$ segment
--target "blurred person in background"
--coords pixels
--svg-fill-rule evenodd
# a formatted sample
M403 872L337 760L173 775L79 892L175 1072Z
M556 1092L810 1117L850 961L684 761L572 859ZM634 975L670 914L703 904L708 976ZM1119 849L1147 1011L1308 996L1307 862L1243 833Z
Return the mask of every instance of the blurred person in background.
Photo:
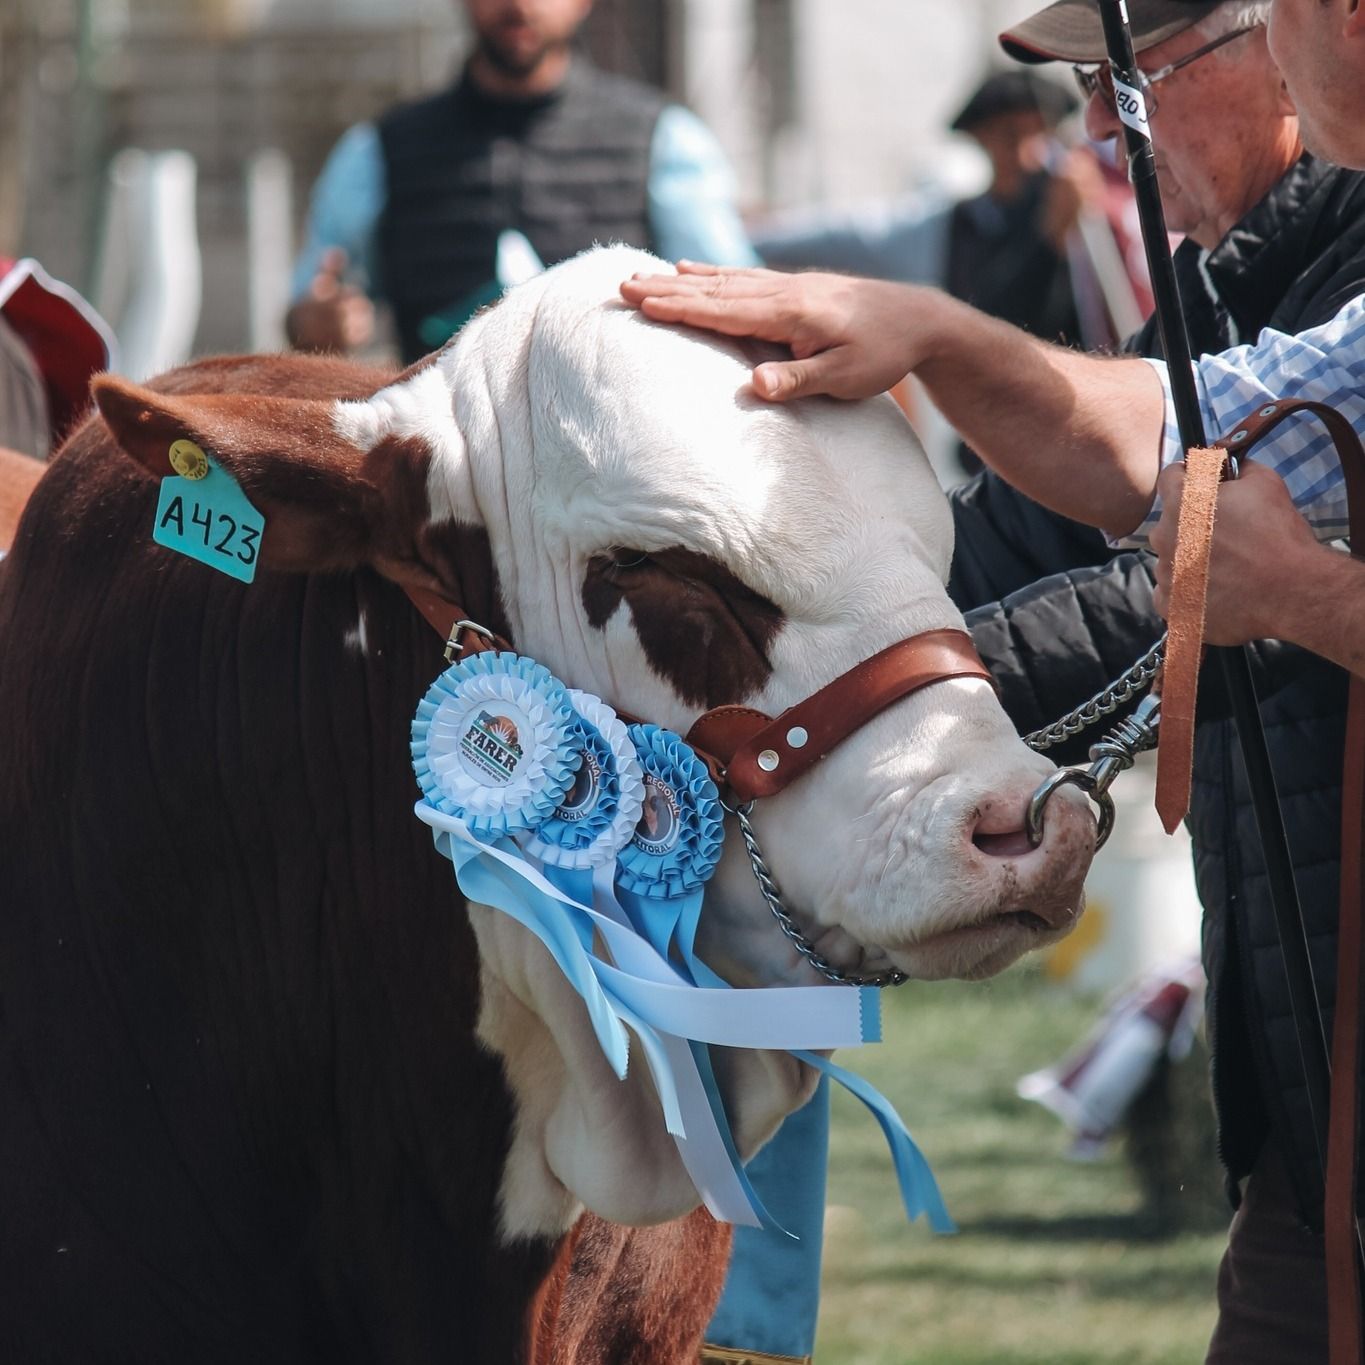
M1119 339L1110 332L1093 335L1082 326L1069 241L1083 211L1103 210L1106 189L1097 160L1087 149L1064 150L1056 135L1057 126L1078 108L1078 100L1059 85L1025 69L992 73L980 83L948 126L974 139L990 163L990 184L981 194L945 204L933 190L877 209L838 215L800 211L779 216L751 230L754 246L766 264L780 268L823 268L892 280L939 285L965 301L1043 337L1098 347Z
M1074 94L1030 71L1017 69L990 74L975 89L948 126L974 140L989 161L991 180L983 193L945 204L927 195L880 210L840 216L793 214L752 231L754 246L766 264L780 268L824 268L885 279L936 285L987 313L1049 340L1096 349L1112 347L1151 307L1144 265L1122 220L1132 201L1125 177L1083 146L1067 150L1057 136L1057 126L1079 107ZM963 445L957 455L966 473L980 468L980 461ZM1105 288L1122 290L1125 302L1112 312ZM1097 245L1092 224L1096 224L1105 239Z
M391 307L402 359L408 364L444 343L477 308L495 299L510 279L499 254L515 231L515 277L558 262L598 242L621 242L650 249L668 260L688 257L729 264L756 263L735 208L732 175L715 139L695 116L646 85L598 70L572 49L575 36L592 8L592 0L461 0L476 40L473 52L452 87L348 130L331 154L314 189L286 330L299 348L349 351L368 345L375 333L374 301L383 300Z

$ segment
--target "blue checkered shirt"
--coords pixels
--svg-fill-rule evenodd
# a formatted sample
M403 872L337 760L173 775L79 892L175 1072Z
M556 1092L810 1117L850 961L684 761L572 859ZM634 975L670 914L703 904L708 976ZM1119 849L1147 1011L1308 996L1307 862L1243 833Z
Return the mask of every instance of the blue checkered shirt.
M1293 336L1266 329L1255 343L1199 358L1193 367L1205 431L1211 440L1235 427L1271 399L1310 399L1335 407L1365 440L1365 295L1348 302L1329 323ZM1309 415L1292 418L1254 450L1251 457L1271 467L1283 478L1296 505L1322 541L1344 537L1349 529L1345 488L1334 445L1322 425ZM1166 417L1162 451L1162 465L1184 458L1173 409L1167 368L1163 362L1149 361L1160 377L1165 395ZM1145 543L1160 514L1159 500L1131 537L1132 543Z

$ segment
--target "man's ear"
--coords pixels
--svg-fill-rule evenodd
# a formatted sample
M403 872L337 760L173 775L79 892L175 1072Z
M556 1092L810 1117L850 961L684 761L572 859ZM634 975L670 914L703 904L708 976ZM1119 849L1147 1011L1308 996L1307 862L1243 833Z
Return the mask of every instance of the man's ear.
M412 549L428 505L426 482L429 455L411 440L395 440L375 430L375 443L365 451L341 435L336 424L336 402L238 394L166 395L104 375L93 383L93 393L101 414L118 444L132 459L157 478L174 475L169 449L178 440L192 441L233 478L266 521L261 550L262 566L289 571L345 570L369 563L399 580L427 581Z

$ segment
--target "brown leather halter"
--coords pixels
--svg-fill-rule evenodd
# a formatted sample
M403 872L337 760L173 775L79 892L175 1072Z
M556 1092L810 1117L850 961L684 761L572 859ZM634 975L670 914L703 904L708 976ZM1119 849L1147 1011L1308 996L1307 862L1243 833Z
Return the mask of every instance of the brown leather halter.
M993 682L966 631L938 628L898 642L868 658L774 719L748 706L722 705L699 716L687 733L686 740L707 765L716 783L740 804L777 794L892 703L935 683L963 677ZM489 650L513 650L510 643L468 619L461 606L430 590L409 587L404 589L416 608L447 643L446 658L451 661Z
M957 677L993 681L964 630L941 629L921 633L892 645L859 664L774 719L755 709L733 705L717 707L700 716L687 733L687 741L708 763L738 799L745 802L777 794L893 702L931 685Z

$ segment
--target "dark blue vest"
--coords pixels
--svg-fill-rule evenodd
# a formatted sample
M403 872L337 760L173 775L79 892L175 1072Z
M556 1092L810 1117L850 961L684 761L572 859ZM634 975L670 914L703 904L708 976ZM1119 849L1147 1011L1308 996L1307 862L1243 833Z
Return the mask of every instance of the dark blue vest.
M384 291L393 307L403 359L407 364L443 344L439 319L464 316L471 301L493 292L497 236L508 227L522 231L548 266L601 241L651 247L647 192L650 146L664 98L648 87L602 72L577 57L560 87L550 95L527 101L498 100L483 93L466 77L446 91L387 113L378 124L385 165L387 200L379 231L379 263Z

